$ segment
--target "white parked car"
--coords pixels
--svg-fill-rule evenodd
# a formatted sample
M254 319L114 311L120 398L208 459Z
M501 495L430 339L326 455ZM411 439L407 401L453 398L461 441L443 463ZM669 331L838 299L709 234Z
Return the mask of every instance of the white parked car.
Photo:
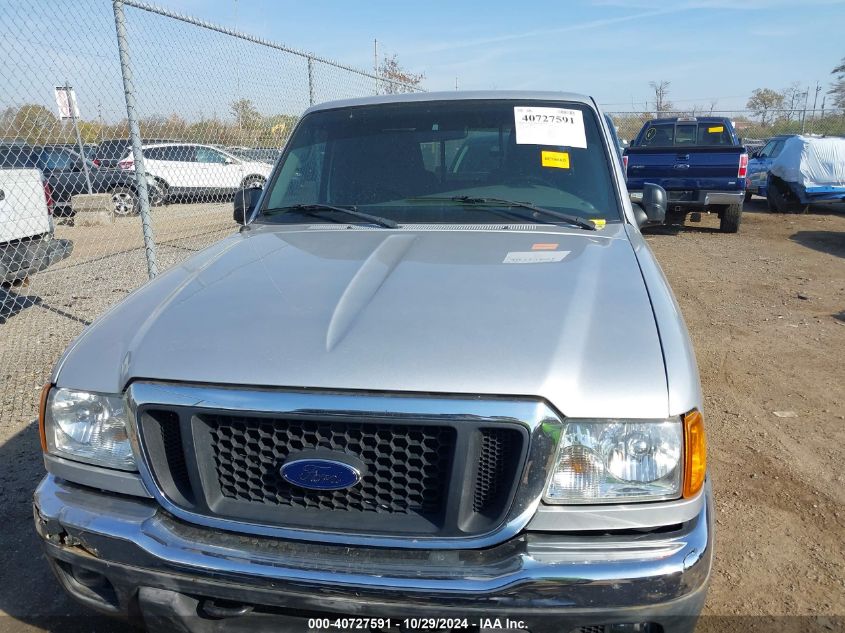
M68 240L54 239L53 208L52 192L41 171L30 166L31 147L22 145L0 146L0 283L15 283L70 255L73 244Z
M142 146L144 161L150 187L150 200L152 204L160 204L175 196L228 194L242 187L263 187L273 165L257 161L247 161L212 146L186 143L161 143ZM117 164L122 170L134 170L134 161L131 152Z

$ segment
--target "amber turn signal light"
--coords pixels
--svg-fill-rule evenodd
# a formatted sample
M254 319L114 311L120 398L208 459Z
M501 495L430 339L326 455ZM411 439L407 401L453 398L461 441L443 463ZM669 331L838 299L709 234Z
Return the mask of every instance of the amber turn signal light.
M703 486L706 474L706 444L703 417L699 411L694 410L683 416L684 434L684 465L683 498L690 498L697 494Z
M47 400L52 384L48 383L44 385L41 391L39 409L38 424L41 446L43 452L47 453L47 446L45 426L45 419Z

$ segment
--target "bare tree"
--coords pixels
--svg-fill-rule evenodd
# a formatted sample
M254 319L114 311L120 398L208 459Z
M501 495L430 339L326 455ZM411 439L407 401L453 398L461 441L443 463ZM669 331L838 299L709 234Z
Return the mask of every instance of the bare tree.
M784 95L774 90L766 88L758 88L753 91L746 105L746 107L759 117L762 125L765 126L773 118L772 111L782 109L784 104Z
M416 74L404 69L399 63L396 54L386 57L378 69L379 75L384 81L383 91L387 94L409 93L414 92L425 77L423 73Z
M655 112L658 118L664 113L670 112L673 108L673 104L668 99L668 95L670 84L670 82L665 80L649 82L649 85L653 91L654 95L654 99L653 103Z
M786 111L783 117L788 121L797 120L800 118L799 113L800 112L805 93L798 82L793 82L780 93L784 96L783 107Z

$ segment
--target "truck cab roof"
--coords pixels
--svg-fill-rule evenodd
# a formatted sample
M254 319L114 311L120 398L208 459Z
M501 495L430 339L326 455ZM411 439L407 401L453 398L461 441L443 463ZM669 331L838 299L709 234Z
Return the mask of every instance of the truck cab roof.
M401 94L381 95L342 100L330 101L315 105L308 109L305 114L317 111L380 104L435 101L500 100L519 100L558 101L572 103L580 103L596 108L595 102L591 97L577 93L546 91L541 91L485 90L487 91L459 91L425 92Z

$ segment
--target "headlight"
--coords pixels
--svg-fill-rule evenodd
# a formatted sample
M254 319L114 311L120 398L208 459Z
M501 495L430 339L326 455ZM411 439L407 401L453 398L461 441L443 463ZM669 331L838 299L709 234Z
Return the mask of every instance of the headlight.
M568 504L592 504L663 500L681 497L683 473L683 430L681 418L665 420L643 421L609 420L572 420L565 422L562 428L553 470L544 499L547 503Z
M43 416L45 448L49 454L106 467L124 470L135 470L136 466L127 432L125 403L121 396L98 394L61 388L49 392L44 408Z

